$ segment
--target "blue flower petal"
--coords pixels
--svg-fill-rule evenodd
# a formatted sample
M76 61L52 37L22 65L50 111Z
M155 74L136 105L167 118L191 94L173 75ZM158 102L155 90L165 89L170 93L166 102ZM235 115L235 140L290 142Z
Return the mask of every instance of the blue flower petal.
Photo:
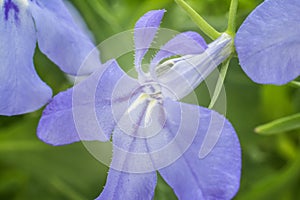
M135 59L134 63L137 68L141 66L142 60L148 49L150 47L153 40L160 25L162 18L164 14L165 10L154 10L148 12L140 18L137 22L135 26L134 33L135 53Z
M124 108L127 108L128 102L131 96L135 89L139 86L138 82L130 77L121 69L116 61L112 61L111 64L107 64L107 67L101 76L102 77L98 77L98 84L96 90L94 94L95 102L95 110L98 122L101 128L108 137L109 138L112 133L121 113L124 112ZM82 95L79 92L74 98L80 100Z
M80 74L87 74L94 71L94 65L98 65L99 59L98 51L92 51L95 47L90 40L73 21L71 16L62 1L58 0L59 1L44 1L30 2L29 7L30 10L34 19L37 33L38 44L41 51L46 55L65 72L73 75ZM87 56L89 56L88 63L85 64L85 69L79 69L85 60Z
M130 111L123 114L114 130L113 137L113 159L110 167L120 171L131 173L146 173L156 171L159 164L164 164L165 158L161 157L157 158L157 153L152 155L152 152L159 150L164 146L160 146L155 149L148 146L165 136L166 132L162 129L165 121L162 104L158 104L151 106L151 104L147 99L143 100L137 97L137 101L141 101L132 111L132 104L129 108Z
M113 129L115 125L115 118L114 118L110 102L122 99L122 101L118 103L127 105L126 98L122 98L116 94L112 99L115 86L122 77L125 77L121 80L125 81L128 89L135 88L135 82L132 81L118 65L116 61L109 61L100 69L95 72L87 79L76 85L71 89L60 93L56 96L54 98L45 109L39 123L37 133L39 138L45 142L54 145L62 145L84 140L88 141L93 140L105 141L109 140ZM127 93L128 91L123 89L123 92Z
M93 140L107 141L109 138L109 136L103 134L103 133L99 126L98 122L96 118L94 109L95 105L92 95L86 91L91 91L94 86L94 82L99 72L95 72L93 75L86 80L72 88L55 96L52 101L48 104L43 113L38 126L37 130L37 134L40 139L46 143L53 145L63 145L68 144L82 140L88 141ZM75 96L80 95L80 99L75 99ZM106 114L106 112L102 110L103 114ZM110 123L106 125L110 127Z
M15 4L11 1L4 1L0 8L0 33L1 37L0 44L0 59L1 63L0 68L0 115L16 115L34 111L38 109L48 102L52 95L52 91L38 76L34 68L33 61L33 57L36 44L36 36L34 24L32 18L25 8L21 7L26 5L19 5Z
M113 140L113 158L110 168L125 173L149 173L158 170L166 181L174 190L179 199L231 199L236 193L239 187L241 164L241 152L238 139L230 123L222 116L211 110L192 105L176 102L166 99L163 104L156 103L157 107L153 107L150 117L151 121L150 125L145 122L149 113L150 101L146 100L135 106L135 110L123 116L127 120L127 125L120 120L118 126L114 129ZM203 150L210 149L210 151L206 157L200 159L199 154ZM122 182L117 186L126 190L126 183ZM115 188L116 184L109 182L107 184L109 188ZM211 150L211 143L214 145Z
M141 174L129 173L117 171L111 168L110 169L107 179L106 184L102 193L96 200L148 200L152 200L156 184L156 178L157 180L156 172L145 173Z
M300 10L300 1L296 0L274 0L272 1L265 1L259 6L249 15L240 28L237 33L235 43L241 66L248 76L255 82L265 84L273 84L280 85L288 82L300 75L300 57L299 53L300 49L300 41L299 37L300 33L300 20L299 16Z
M177 35L169 41L163 46L161 48L152 60L151 62L151 66L155 66L161 61L172 56L177 55L199 54L201 54L207 47L207 45L205 41L198 33L190 31L186 32L184 32Z
M141 125L143 116L138 116L126 127L135 127L131 129L125 129L121 124L121 127L117 126L114 130L113 139L113 157L105 187L101 194L96 200L121 200L125 199L136 200L149 200L153 199L156 182L156 172L151 166L149 170L142 173L139 171L135 171L135 169L140 169L144 167L147 169L152 164L150 155L147 151L146 139L143 139L130 136L139 130ZM147 102L138 109L137 115L144 115L145 108L147 107ZM140 155L140 152L143 152L147 154ZM128 115L123 117L125 118L129 116ZM137 126L134 125L136 121ZM140 159L142 155L143 159Z
M166 101L165 106L166 111L182 109L183 113L188 113L188 110L197 110L200 116L197 133L191 145L178 160L169 166L159 170L160 173L165 180L174 190L179 199L231 199L236 193L239 187L241 164L241 152L239 142L234 130L230 123L222 116L211 110L197 106L181 103L169 101ZM210 153L204 158L199 158L199 149L207 147L204 141L208 134L214 134L219 137L216 144ZM188 123L182 125L184 129L194 125ZM177 141L179 149L184 141ZM194 121L193 116L190 116L187 120ZM169 130L173 130L171 126ZM205 141L207 142L213 142L215 141ZM185 130L181 130L187 133ZM221 131L219 135L218 131Z

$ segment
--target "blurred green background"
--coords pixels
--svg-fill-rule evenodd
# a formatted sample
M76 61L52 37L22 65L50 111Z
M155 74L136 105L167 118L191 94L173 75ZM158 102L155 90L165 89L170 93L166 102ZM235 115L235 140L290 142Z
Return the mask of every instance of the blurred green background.
M294 200L300 198L300 131L296 130L274 135L264 136L254 133L254 128L259 125L281 117L300 112L300 89L289 86L283 86L259 85L252 82L243 72L238 64L238 60L234 58L231 63L225 82L227 101L227 117L234 126L241 141L243 160L242 176L240 190L235 199L248 200L270 199L275 200ZM94 199L99 195L105 183L108 168L100 163L91 156L81 143L58 147L53 147L39 141L36 136L36 128L42 109L33 113L19 116L9 117L0 116L0 200L35 200ZM132 29L137 19L149 10L164 8L168 11L163 20L162 27L180 31L193 30L201 33L184 11L171 0L72 0L71 2L79 11L86 22L94 37L97 44L109 37L119 32ZM187 2L216 28L221 31L225 31L230 0L188 0ZM34 59L36 68L42 79L52 87L55 94L70 87L71 83L56 66L37 50ZM245 17L263 0L240 0L237 22L241 24ZM161 200L171 200L177 198L169 187L160 177L154 199ZM209 98L202 94L201 85L196 91L200 101Z

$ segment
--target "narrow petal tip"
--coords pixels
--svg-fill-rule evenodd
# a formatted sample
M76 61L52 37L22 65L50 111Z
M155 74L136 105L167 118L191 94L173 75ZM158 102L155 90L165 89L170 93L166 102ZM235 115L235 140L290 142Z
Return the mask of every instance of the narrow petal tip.
M160 9L162 10L153 10L148 12L141 17L136 23L135 28L153 27L158 27L160 24L166 10L164 9Z

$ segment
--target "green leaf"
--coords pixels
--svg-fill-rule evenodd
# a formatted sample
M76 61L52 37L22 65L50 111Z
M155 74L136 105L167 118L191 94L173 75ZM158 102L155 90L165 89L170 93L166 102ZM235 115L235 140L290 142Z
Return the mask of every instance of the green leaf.
M281 118L268 123L257 127L256 129L255 127L255 132L268 135L269 134L273 134L285 132L300 128L300 113L297 114Z

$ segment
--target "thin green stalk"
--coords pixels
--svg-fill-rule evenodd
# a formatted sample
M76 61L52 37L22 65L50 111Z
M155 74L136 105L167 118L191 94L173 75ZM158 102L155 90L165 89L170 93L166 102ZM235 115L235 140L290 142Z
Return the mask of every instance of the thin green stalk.
M190 17L198 26L201 30L202 31L213 40L217 39L221 34L221 33L214 29L211 25L207 23L207 21L203 18L192 8L184 1L182 0L175 0L175 1L179 6L185 10Z
M232 36L234 36L236 31L236 17L238 5L238 0L231 0L230 8L229 13L228 23L228 27L226 32Z
M228 69L231 58L231 56L226 62L222 64L219 76L217 82L214 92L214 93L208 108L213 108L222 90L223 85Z
M75 200L80 200L85 199L82 195L77 192L79 191L77 191L73 188L67 184L62 180L56 177L52 179L51 184L63 195L67 198L69 198Z
M86 1L91 5L91 8L102 18L112 27L114 31L120 31L121 29L120 25L119 25L117 20L110 10L104 5L102 1L101 2L98 0L88 0L90 1Z
M296 81L292 81L288 83L289 85L296 88L300 88L300 82Z

